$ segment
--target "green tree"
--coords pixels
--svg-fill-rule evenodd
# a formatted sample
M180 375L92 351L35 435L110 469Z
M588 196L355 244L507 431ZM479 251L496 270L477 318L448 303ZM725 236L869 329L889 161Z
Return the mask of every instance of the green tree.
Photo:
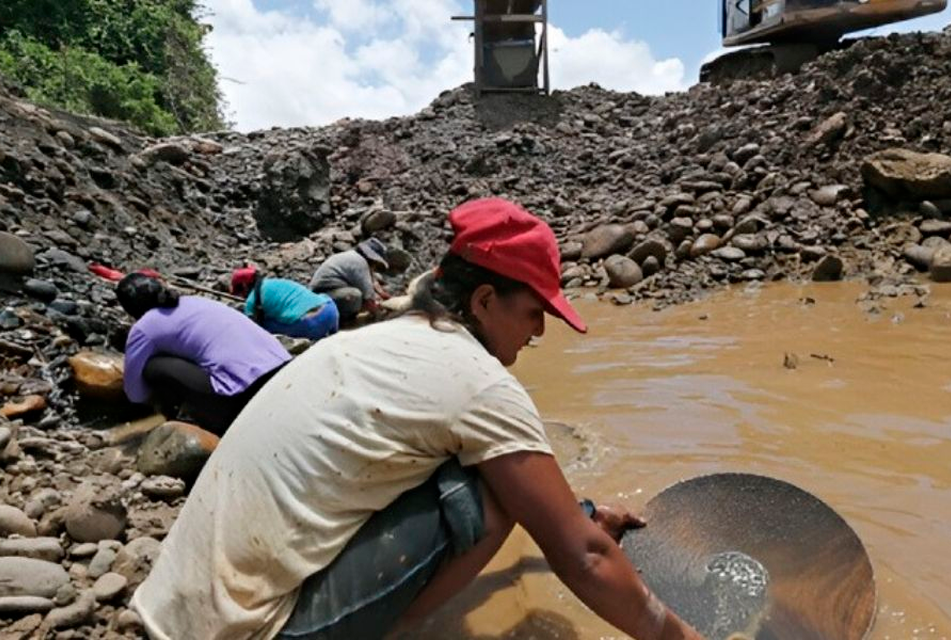
M216 129L223 127L223 99L218 87L216 71L207 58L202 43L208 28L199 22L202 8L195 0L2 0L0 7L0 73L21 85L32 100L71 110L127 120L156 135Z

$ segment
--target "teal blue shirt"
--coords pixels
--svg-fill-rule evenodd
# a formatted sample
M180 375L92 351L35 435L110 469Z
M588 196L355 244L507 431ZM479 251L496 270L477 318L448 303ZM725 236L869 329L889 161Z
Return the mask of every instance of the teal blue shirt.
M299 283L290 280L282 279L266 278L261 285L263 315L270 320L288 324L295 322L309 312L322 306L332 301L328 295L315 293ZM245 315L253 317L256 297L253 288L246 301L245 308Z

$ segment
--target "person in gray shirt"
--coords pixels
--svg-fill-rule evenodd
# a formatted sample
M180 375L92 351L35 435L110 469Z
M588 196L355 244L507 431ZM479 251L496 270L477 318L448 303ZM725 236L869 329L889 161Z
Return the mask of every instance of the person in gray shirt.
M379 284L375 281L373 274L375 269L388 269L386 244L375 238L370 238L358 244L355 249L342 252L331 256L319 266L310 282L310 289L316 293L325 293L333 299L337 307L341 323L351 320L362 310L373 312L377 309L379 299L385 299L389 297Z

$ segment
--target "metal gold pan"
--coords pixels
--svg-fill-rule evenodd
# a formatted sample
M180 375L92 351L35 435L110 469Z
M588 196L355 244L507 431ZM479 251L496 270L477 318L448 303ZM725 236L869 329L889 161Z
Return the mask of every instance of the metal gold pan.
M728 473L704 476L676 483L649 501L643 514L647 527L626 533L621 546L652 590L670 607L711 640L860 640L869 636L876 611L876 592L872 566L863 544L846 522L824 502L791 484L764 476Z

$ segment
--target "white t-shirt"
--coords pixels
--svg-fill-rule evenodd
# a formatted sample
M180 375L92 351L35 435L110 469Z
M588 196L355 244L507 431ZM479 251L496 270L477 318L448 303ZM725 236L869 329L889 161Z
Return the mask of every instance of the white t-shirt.
M465 467L520 450L552 453L538 412L521 384L465 329L435 330L424 317L405 317L325 338L285 367L253 398L226 433L200 475L147 580L137 589L132 601L152 637L171 640L271 638L282 628L294 607L299 586L309 576L327 566L373 513L384 508L402 493L424 482L445 461L455 455Z

